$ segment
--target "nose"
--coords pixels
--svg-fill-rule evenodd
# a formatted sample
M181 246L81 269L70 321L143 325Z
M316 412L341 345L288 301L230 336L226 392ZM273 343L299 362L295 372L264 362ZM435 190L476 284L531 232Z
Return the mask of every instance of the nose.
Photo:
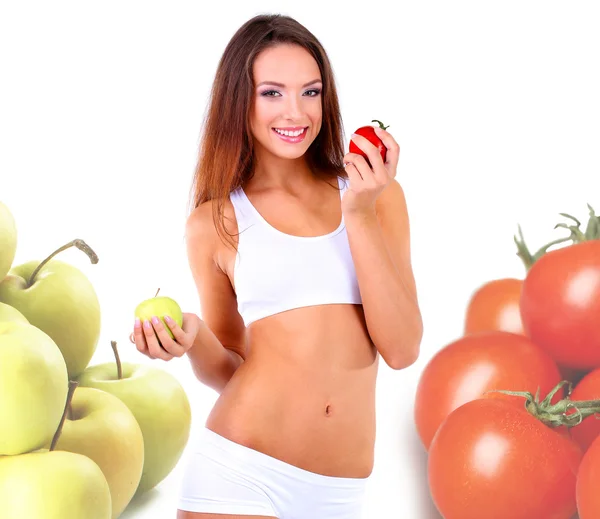
M296 120L302 117L303 112L300 97L295 95L291 95L287 97L287 101L285 107L285 114L289 119Z

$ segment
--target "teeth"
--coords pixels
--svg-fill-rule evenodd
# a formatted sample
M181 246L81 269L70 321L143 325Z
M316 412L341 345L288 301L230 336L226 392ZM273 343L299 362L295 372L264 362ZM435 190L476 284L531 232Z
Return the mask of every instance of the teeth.
M291 132L286 130L282 130L275 128L274 129L275 131L280 134L287 136L296 137L304 133L305 129L300 130Z

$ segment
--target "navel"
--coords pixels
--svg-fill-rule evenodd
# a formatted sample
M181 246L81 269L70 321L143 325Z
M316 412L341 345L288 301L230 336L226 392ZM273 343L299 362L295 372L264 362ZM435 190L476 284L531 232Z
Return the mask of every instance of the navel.
M331 405L327 405L325 409L325 414L326 416L330 416L331 414Z

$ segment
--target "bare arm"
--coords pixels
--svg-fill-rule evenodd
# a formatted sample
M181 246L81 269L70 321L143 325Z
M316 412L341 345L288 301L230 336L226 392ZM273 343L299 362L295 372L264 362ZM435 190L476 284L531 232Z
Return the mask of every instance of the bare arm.
M367 214L350 214L345 217L348 237L359 284L368 329L375 345L388 365L394 369L403 369L414 363L418 357L423 331L423 324L417 297L416 285L411 265L409 220L403 190L397 181L393 180L378 199L377 210Z
M235 371L245 359L245 344L246 338L244 321L237 310L237 300L228 277L220 268L216 260L219 240L212 218L210 202L201 205L189 217L186 226L187 251L190 268L198 291L202 313L202 321L192 347L187 352L193 370L197 378L204 384L220 393L228 382Z
M193 371L196 376L202 383L218 392L220 394L236 370L243 361L242 357L234 351L225 347L217 337L203 321L192 347L188 350L187 354L190 360Z

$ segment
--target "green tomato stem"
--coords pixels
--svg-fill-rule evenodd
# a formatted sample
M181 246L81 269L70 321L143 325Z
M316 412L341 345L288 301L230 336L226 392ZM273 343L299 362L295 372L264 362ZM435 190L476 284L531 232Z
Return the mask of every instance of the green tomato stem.
M115 356L117 367L117 374L118 380L122 380L122 367L120 359L117 348L117 344L116 341L111 341L111 346L113 350Z
M73 380L69 380L69 384L67 398L64 410L60 421L57 429L54 435L50 446L49 451L53 451L57 443L61 433L65 420L66 420L68 411L70 408L71 401L75 390L78 385L78 381Z
M35 281L35 277L44 265L54 257L54 256L67 249L74 246L86 253L90 259L91 263L94 264L98 263L98 257L96 253L83 240L79 239L75 239L61 247L55 251L49 256L40 263L33 272L27 284L28 288L32 286Z
M374 122L378 123L381 129L385 130L390 126L384 126L384 125L381 121L377 120L373 120L370 122Z
M570 231L570 235L565 237L554 240L540 248L535 254L531 254L525 242L520 224L518 227L518 236L514 236L514 241L517 247L517 256L521 258L527 272L531 269L532 265L542 256L547 253L549 248L555 245L568 241L570 241L575 244L590 240L600 239L600 217L595 215L593 208L587 203L590 217L587 224L585 232L582 232L580 228L581 223L574 217L565 213L558 213L562 216L572 220L575 225L568 225L564 223L557 223L553 229L564 228Z
M572 385L569 381L563 380L553 388L542 402L539 401L539 388L535 398L530 392L526 392L502 390L491 390L487 392L498 392L514 396L521 396L525 398L525 409L532 415L550 427L554 427L565 426L569 428L576 426L589 416L600 413L600 400L585 400L579 401L570 399ZM555 404L551 405L551 401L554 396L566 383L570 386L566 397ZM574 412L567 414L572 409Z

